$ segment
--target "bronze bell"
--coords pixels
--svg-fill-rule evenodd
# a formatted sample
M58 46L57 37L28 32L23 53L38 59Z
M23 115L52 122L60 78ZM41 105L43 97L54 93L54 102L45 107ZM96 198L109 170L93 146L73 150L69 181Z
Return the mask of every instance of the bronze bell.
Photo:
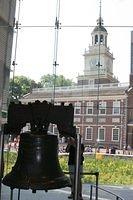
M3 182L3 183L13 189L15 188L22 189L42 190L46 191L52 189L56 189L65 187L70 186L70 181L68 177L62 171L59 163L57 150L58 148L58 143L57 136L52 134L38 135L33 134L29 132L28 132L21 134L17 160L11 172L4 177Z

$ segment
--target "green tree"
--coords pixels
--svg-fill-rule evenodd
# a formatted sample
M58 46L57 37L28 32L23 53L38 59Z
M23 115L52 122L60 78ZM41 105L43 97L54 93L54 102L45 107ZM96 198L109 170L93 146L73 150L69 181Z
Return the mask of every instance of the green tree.
M10 89L9 87L10 95L11 99L15 99L13 100L21 98L22 96L30 92L32 92L30 91L34 88L42 87L41 83L37 83L33 80L31 80L31 79L24 76L16 76L13 81L13 79L10 79Z
M55 75L57 76L48 74L47 75L43 75L41 78L41 82L40 80L42 86L45 87L52 87L54 84L56 87L65 86L70 86L75 84L71 79L67 79L62 75Z

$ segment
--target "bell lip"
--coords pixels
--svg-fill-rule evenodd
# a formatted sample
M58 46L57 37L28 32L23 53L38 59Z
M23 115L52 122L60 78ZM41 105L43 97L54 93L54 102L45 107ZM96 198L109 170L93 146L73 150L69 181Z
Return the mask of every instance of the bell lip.
M69 178L66 176L62 176L57 178L56 178L52 180L53 179L50 179L46 181L38 179L39 180L35 179L37 180L28 179L21 182L22 181L18 182L14 182L10 180L3 179L2 183L7 186L11 188L12 189L17 189L30 190L28 189L35 190L44 190L46 191L56 189L68 187L71 187L71 183Z

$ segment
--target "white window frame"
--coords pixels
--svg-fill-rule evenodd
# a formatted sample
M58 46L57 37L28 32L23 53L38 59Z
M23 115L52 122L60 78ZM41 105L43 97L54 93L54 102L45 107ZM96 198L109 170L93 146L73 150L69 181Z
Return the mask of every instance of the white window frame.
M120 130L120 128L112 128L112 141L117 142L119 142ZM118 130L118 139L116 140L114 140L114 134L117 134L113 132L115 131L113 130Z
M120 101L113 101L113 114L115 115L119 115L120 113ZM118 109L117 113L116 110L116 109Z
M93 114L93 109L94 102L87 102L86 114L88 115L92 115ZM88 113L88 110L91 110L92 112L90 113Z
M100 142L101 141L105 141L105 127L99 127L98 130L98 141ZM99 138L100 134L100 130L103 129L104 130L103 135L104 133L104 139Z
M85 138L85 140L92 140L93 128L91 127L86 127ZM86 137L88 136L88 134L92 135L91 136L91 138ZM88 133L88 131L86 130L90 129L91 131L92 132Z
M75 102L74 111L75 116L76 115L80 115L81 113L81 102ZM78 112L77 113L77 111L78 111Z
M106 114L106 102L103 102L103 101L99 102L99 113L100 115L105 115ZM103 111L104 111L104 112ZM102 113L103 112L103 113Z

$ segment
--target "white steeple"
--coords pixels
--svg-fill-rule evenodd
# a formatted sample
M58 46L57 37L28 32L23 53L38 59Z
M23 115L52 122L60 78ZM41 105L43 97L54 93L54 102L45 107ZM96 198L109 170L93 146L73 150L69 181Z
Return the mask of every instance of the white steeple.
M100 5L99 14L99 18L97 20L97 25L94 29L91 35L92 35L92 45L100 45L98 44L105 45L107 48L107 35L108 35L107 31L103 25L103 20L101 16L101 0L100 1Z
M92 38L92 44L90 45L88 50L85 50L84 55L84 76L81 76L87 81L84 81L85 84L89 84L91 82L92 84L96 84L98 81L99 83L98 78L100 79L100 83L109 83L118 81L113 77L113 59L114 61L113 54L112 54L107 46L107 39L108 33L106 29L103 25L103 20L101 16L101 0L100 1L100 6L99 17L97 21L97 24L93 30L91 34ZM98 74L98 64L100 60L100 64L99 75ZM80 79L82 77L80 77L77 79Z

